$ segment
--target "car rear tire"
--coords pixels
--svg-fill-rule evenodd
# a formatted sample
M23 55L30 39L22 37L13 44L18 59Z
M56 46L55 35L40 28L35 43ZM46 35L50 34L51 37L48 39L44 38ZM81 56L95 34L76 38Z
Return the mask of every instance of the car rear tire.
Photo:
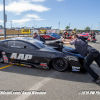
M68 62L63 58L55 58L57 59L53 59L52 64L53 68L56 70L61 72L66 70L68 67Z

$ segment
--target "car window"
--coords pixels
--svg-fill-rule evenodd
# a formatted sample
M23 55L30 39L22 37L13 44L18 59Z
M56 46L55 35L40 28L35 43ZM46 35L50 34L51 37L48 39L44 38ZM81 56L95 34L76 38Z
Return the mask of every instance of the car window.
M9 41L8 43L8 47L16 48L27 49L37 49L35 47L30 44L19 41Z
M82 33L84 34L81 35L88 35L86 34Z
M40 48L44 48L45 47L42 43L36 42L34 42L37 47Z
M7 42L1 42L0 45L6 47L7 47Z

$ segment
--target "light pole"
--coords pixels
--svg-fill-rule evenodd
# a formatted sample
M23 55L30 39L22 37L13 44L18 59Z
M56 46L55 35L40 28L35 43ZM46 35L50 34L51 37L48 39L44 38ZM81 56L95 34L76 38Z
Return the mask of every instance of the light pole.
M12 20L11 22L11 30L12 28Z
M100 23L99 21L98 33L99 33L100 27Z
M60 20L58 24L58 29L60 29Z
M91 25L91 29L92 31L92 26L94 25Z
M58 26L58 30L60 30L60 22L59 20Z
M35 27L35 17L34 19L34 29Z
M4 36L6 40L6 26L5 15L5 0L3 0L3 4L4 16Z
M70 28L70 22L69 24L69 30Z

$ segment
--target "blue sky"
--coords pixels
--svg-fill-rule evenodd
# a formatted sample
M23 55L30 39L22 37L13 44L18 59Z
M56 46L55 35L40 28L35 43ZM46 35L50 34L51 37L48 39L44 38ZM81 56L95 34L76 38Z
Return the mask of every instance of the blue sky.
M75 28L79 29L83 29L88 26L89 27L93 29L100 29L99 22L100 24L100 9L99 4L100 6L100 0L5 0L6 6L7 21L6 25L9 29L11 26L11 20L12 22L12 27L24 27L22 26L31 27L33 26L38 27L51 27L51 25L53 29L58 29L59 25L58 24L60 20L60 29L65 29L65 27L69 25L70 22L70 27L71 29ZM3 0L0 0L0 25L3 25Z

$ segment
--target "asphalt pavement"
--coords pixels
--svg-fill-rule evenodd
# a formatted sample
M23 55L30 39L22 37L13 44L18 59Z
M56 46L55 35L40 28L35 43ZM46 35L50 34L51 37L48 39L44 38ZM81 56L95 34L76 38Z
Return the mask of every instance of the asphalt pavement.
M70 72L71 71L60 72L56 71L53 69L48 70L35 68L31 68L22 66L18 66L6 64L0 64L0 100L100 100L100 86L96 84L95 85L92 81L91 82L92 78L88 73ZM100 51L100 35L97 35L97 40L99 40L95 43L90 43L88 44L92 46L95 48ZM96 64L94 61L93 64L91 66L94 71L100 75L100 69ZM65 45L67 46L74 47L71 45Z

